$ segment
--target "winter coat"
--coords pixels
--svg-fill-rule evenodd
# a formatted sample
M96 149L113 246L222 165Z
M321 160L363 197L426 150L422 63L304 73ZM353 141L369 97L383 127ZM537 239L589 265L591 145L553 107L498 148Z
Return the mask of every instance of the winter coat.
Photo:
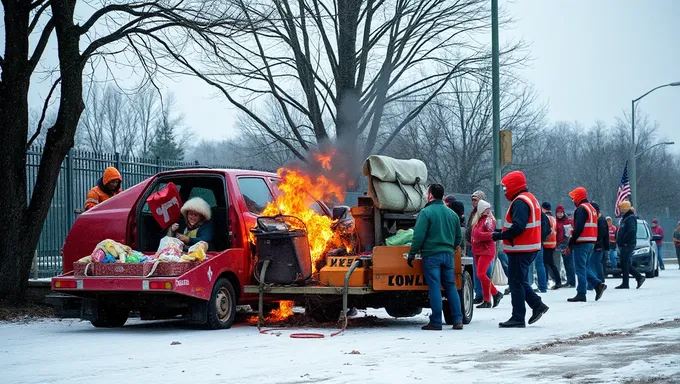
M560 219L561 218L556 218L556 230L557 242L558 246L559 246L565 242L565 231L564 226L566 225L570 225L572 224L571 219L566 216L566 214Z
M84 204L84 208L86 211L103 202L120 193L122 189L122 178L118 170L114 167L110 167L105 170L102 178L97 181L97 185L92 188L88 193ZM114 191L110 191L106 188L106 184L117 179L121 182Z
M623 216L617 235L617 245L622 248L630 249L634 249L636 245L637 239L637 218L633 212L629 211Z
M183 234L189 238L188 246L192 246L199 242L203 241L207 243L212 246L213 233L213 229L212 222L208 221L204 221L197 226L193 228L188 228L183 218L181 218L179 223L179 227L178 232ZM170 228L167 232L167 236L175 237L176 233L173 233Z
M472 241L471 245L473 254L477 257L488 256L493 257L496 253L496 244L492 239L492 235L496 227L495 219L491 216L487 216L483 219L480 219L472 230L472 235L471 237Z
M680 248L680 228L678 228L674 231L673 236L673 241L676 248Z
M609 251L610 248L609 243L609 230L607 222L604 217L600 216L597 221L598 231L598 239L595 244L594 250L599 251Z
M422 209L418 215L414 229L414 233L409 254L415 254L420 253L423 258L440 253L448 253L453 255L456 247L460 245L462 241L462 236L460 222L457 214L447 207L442 200L433 200Z
M550 224L550 220L547 214L542 212L541 215L541 239L543 244L546 241L550 235L552 231L551 225Z

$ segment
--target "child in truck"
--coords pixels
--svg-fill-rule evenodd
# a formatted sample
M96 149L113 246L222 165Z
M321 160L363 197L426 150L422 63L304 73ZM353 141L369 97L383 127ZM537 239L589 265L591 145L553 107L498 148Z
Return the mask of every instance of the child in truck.
M201 241L211 244L213 235L213 229L210 221L211 217L211 210L209 205L201 197L194 197L186 202L181 208L182 218L179 223L173 224L168 231L167 235L171 237L175 237L183 242L187 246L192 246Z

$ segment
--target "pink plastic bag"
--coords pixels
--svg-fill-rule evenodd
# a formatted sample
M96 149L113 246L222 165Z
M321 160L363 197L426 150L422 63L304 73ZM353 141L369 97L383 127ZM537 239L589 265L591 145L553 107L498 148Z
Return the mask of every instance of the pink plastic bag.
M93 262L102 262L102 261L106 256L106 254L102 249L98 248L96 249L95 249L91 256Z

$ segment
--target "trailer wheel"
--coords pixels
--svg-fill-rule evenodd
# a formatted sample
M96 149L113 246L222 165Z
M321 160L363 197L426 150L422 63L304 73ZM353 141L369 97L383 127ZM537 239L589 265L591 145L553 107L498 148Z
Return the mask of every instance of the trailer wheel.
M305 314L320 323L336 322L339 320L342 310L342 302L338 301L321 301L308 299L305 303Z
M472 279L467 270L462 273L462 287L459 291L459 293L461 304L461 309L463 317L463 324L468 324L472 321L474 305L473 302L473 286Z
M97 312L96 319L90 321L92 325L97 328L119 328L124 326L129 316L129 309L117 307L113 305L100 302L97 307Z
M210 300L208 304L208 314L207 325L209 329L227 329L231 327L235 319L236 311L236 296L232 284L225 278L219 278L213 288Z
M422 313L422 307L418 307L413 305L401 304L388 304L384 307L389 316L396 318L404 318L413 317L418 315Z

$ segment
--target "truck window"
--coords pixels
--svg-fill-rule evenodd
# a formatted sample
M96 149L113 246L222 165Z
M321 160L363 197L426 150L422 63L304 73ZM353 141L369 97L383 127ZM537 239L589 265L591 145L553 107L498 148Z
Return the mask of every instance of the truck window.
M260 215L263 212L268 203L272 202L274 199L264 179L258 178L245 177L238 179L239 188L246 204L247 209L252 213Z

